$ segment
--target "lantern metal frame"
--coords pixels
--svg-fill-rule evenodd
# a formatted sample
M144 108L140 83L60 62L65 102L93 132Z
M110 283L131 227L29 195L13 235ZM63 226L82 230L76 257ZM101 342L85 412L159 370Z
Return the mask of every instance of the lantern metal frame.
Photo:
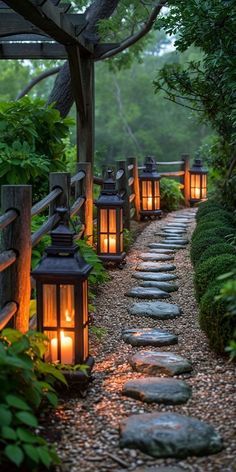
M200 158L196 158L190 170L189 171L190 176L189 180L190 192L190 197L189 199L190 205L194 205L194 204L207 199L207 177L208 171L205 167L204 169L202 161ZM199 196L196 196L196 192L199 192ZM197 185L197 177L199 178L198 183ZM195 195L194 197L194 193L195 191ZM195 180L194 182L192 181Z
M61 336L62 332L73 334L72 341L72 364L88 364L88 373L93 366L94 360L89 354L88 315L88 297L86 288L87 284L88 276L92 268L89 264L87 264L78 251L78 247L74 243L74 237L75 233L69 228L68 221L68 213L66 208L59 208L57 211L61 219L57 228L51 232L51 238L52 244L46 249L46 253L41 260L37 267L32 271L32 275L36 281L37 305L37 329L41 332L55 333L56 337L57 360L60 362L62 357L61 342ZM62 288L66 286L72 287L74 311L73 322L71 326L63 326L61 306L63 307ZM45 285L49 285L55 287L55 300L56 327L54 322L45 324L44 299L46 295ZM79 377L85 376L82 372L76 371ZM52 362L52 353L49 356L49 362Z
M116 189L116 183L112 176L113 171L109 169L107 172L107 176L105 180L99 197L95 203L97 210L97 253L100 259L105 262L111 262L117 264L122 264L126 256L126 254L123 249L123 213L124 201L118 193ZM115 231L110 231L111 221L111 216L110 212L115 210L115 218L113 224L115 220ZM111 238L115 239L115 252L110 252ZM105 230L102 226L102 211L105 211L106 219ZM107 251L104 250L105 240L106 240ZM102 241L102 236L103 238L103 244Z
M155 159L151 156L147 156L145 159L144 166L145 166L142 172L139 176L140 194L140 213L141 217L160 217L162 213L160 206L160 180L161 176L156 170L156 164ZM143 195L143 182L150 182L151 191L151 195ZM146 209L144 208L146 205L144 205L145 200L146 198L148 207L149 205L148 199L151 199L151 209ZM157 199L158 205L155 204ZM148 191L146 188L146 194ZM158 206L159 208L155 207Z

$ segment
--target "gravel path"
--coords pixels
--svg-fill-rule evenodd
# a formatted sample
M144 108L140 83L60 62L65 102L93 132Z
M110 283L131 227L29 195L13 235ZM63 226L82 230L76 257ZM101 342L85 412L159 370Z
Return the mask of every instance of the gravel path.
M132 277L141 252L147 251L146 244L159 241L160 237L153 235L167 222L168 218L150 223L138 237L127 259L127 264L123 270L116 269L111 272L111 281L103 286L96 301L97 309L96 326L106 327L107 333L100 342L93 343L91 353L95 358L96 362L93 374L94 378L84 399L72 398L61 403L54 416L49 419L46 428L48 434L57 444L57 448L63 464L57 469L64 472L100 472L117 471L158 472L160 466L178 466L182 470L201 472L236 472L236 462L234 458L236 449L235 426L235 379L234 374L235 366L224 358L218 356L209 350L206 337L199 327L196 302L193 287L193 272L189 256L189 249L181 250L176 253L174 262L177 267L179 290L171 294L169 302L179 304L183 310L183 315L172 320L158 321L147 318L128 315L127 307L137 300L123 296L127 289L139 285L139 281ZM121 341L121 330L126 327L154 327L164 329L178 335L179 344L151 349L175 352L190 360L193 364L193 373L177 376L187 381L193 388L192 397L186 404L172 406L152 404L144 404L136 400L121 395L122 386L128 380L146 376L132 370L128 361L129 356L146 348L136 348ZM223 438L225 447L221 453L204 457L191 457L185 460L167 459L155 459L134 449L120 449L118 425L122 419L134 413L153 412L164 412L166 411L179 413L210 422ZM190 236L194 226L194 222L188 231Z

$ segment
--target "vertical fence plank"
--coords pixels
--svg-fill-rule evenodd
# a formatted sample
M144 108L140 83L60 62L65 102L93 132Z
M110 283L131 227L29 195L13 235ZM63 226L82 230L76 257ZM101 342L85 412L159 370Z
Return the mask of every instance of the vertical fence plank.
M135 217L136 221L140 221L140 195L139 182L138 169L138 165L137 158L135 157L129 157L127 160L128 165L133 165L133 172L134 182L133 187L135 195L134 203L135 207Z
M51 172L49 178L50 191L54 190L56 188L61 188L63 192L57 198L51 205L50 203L50 208L49 212L51 217L55 212L55 208L60 207L64 207L69 208L70 198L70 183L71 177L70 173L66 172Z
M123 208L124 216L124 228L130 230L130 209L129 194L128 177L127 168L127 164L125 160L120 160L118 161L117 162L117 172L119 171L123 171L123 175L117 180L117 189L120 194L122 194L122 197L124 201L124 210Z
M8 302L15 301L18 307L15 319L15 327L22 332L28 331L29 321L30 285L31 249L31 220L32 190L30 185L4 185L2 188L2 213L10 209L15 209L19 215L16 220L3 230L2 237L2 246L4 250L13 249L17 254L17 258L15 263L1 274L1 283L2 287L1 294L1 307Z
M189 203L190 195L190 176L189 172L190 166L190 157L188 154L184 154L181 156L184 163L184 172L185 172L183 181L184 185L184 192L185 204L187 207L191 204Z
M82 182L82 196L84 196L86 200L80 212L80 217L82 222L85 226L85 236L89 237L88 242L91 246L93 243L93 180L91 163L87 162L78 162L76 172L82 170L85 172L85 176Z

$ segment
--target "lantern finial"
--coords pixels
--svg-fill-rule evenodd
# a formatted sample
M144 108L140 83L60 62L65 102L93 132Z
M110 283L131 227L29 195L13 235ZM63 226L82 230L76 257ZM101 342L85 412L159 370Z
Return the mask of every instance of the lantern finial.
M51 242L52 242L51 246L47 248L47 253L54 253L60 251L60 252L64 250L68 253L68 250L73 253L76 251L76 247L74 244L74 238L75 232L69 228L69 210L64 207L56 207L56 213L60 218L58 226L50 233L51 237Z

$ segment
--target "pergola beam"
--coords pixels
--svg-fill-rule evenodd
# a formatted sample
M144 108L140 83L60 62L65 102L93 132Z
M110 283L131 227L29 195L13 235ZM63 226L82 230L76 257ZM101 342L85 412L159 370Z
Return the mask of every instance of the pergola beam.
M47 34L56 41L65 45L76 44L87 54L93 52L93 46L80 36L76 36L78 32L66 13L61 13L61 9L57 7L49 0L47 0L40 8L34 0L5 0L5 3L16 12L45 33Z
M77 110L79 113L83 122L86 116L86 104L84 87L83 76L84 75L82 70L80 54L79 48L75 45L67 48L67 51L70 69L71 81Z
M0 60L13 59L62 59L67 60L67 53L65 48L63 45L55 43L11 43L0 43Z

